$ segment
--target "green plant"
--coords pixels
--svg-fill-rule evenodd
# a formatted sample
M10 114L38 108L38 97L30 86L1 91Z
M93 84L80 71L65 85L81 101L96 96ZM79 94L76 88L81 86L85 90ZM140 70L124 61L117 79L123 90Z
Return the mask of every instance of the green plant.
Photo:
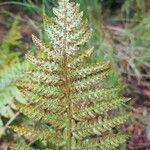
M117 41L117 45L116 43L115 46L117 51L116 56L116 61L119 65L120 72L128 76L128 79L132 79L133 76L139 82L145 78L149 78L149 65L150 53L149 49L150 45L150 40L149 36L150 32L150 27L149 20L150 18L148 14L146 15L145 13L145 15L139 22L127 29L113 28L112 29L113 33L112 36L114 41Z
M99 84L100 81L104 82L108 75L111 69L111 66L109 62L90 64L85 63L85 59L91 55L93 48L87 50L83 50L82 47L88 40L91 34L91 32L86 21L82 21L83 12L79 12L79 4L69 3L69 0L60 0L58 8L54 8L53 11L56 16L50 20L46 17L44 17L45 26L45 30L49 38L51 47L44 45L34 34L32 37L35 44L41 51L41 55L36 56L30 53L26 55L27 60L33 64L32 70L26 71L28 75L22 80L17 81L17 85L25 99L29 102L26 105L21 103L15 102L19 110L24 114L35 121L35 123L18 125L11 125L10 128L22 135L26 136L34 140L39 140L51 142L51 147L47 146L50 149L79 150L114 149L118 147L121 143L125 142L128 136L122 131L118 131L118 127L128 119L129 114L123 110L119 111L128 99L122 97L119 93L121 87L116 87L110 88L106 86ZM16 150L27 149L33 149L33 144L28 144L31 146L21 147L17 144L12 145L12 149Z
M13 101L14 97L17 100L21 100L21 96L20 93L15 85L15 81L21 77L22 72L25 66L25 65L19 63L19 54L20 53L11 51L12 48L16 48L14 47L19 44L18 41L19 37L20 39L20 35L17 31L17 21L14 21L10 30L6 36L3 40L0 46L0 118L3 117L10 118L14 115L12 108L15 108ZM0 119L0 127L1 125L0 131L0 135L3 131L3 121Z
M126 16L125 17L129 18L134 15L139 17L144 15L145 14L146 2L143 0L125 0L125 1L122 7L122 12L124 12Z
M17 1L11 1L13 0L9 1L0 2L0 5L12 5L10 4L15 5L21 6L23 10L25 10L27 14L30 13L28 14L34 13L41 14L43 11L43 7L39 7L42 5L46 7L48 9L46 10L51 10L54 5L56 5L57 1L55 0L45 0L39 1L35 0L37 1L27 0L19 1L21 0ZM51 14L51 11L46 12ZM47 7L48 6L50 7Z
M19 113L14 111L16 108L14 104L14 99L20 102L24 102L24 101L20 93L15 84L15 81L23 77L23 71L24 71L29 67L27 63L25 62L20 63L19 59L19 55L20 55L17 51L18 46L20 37L20 35L17 30L17 26L18 22L19 21L15 20L12 25L11 29L3 40L0 46L0 136L2 136L5 132L6 129L12 121L16 118Z

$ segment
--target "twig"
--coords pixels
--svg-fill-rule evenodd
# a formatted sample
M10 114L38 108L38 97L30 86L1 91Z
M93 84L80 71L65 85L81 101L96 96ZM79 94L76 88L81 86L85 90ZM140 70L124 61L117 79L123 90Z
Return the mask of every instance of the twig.
M2 130L1 129L0 135L2 135L8 127L13 121L20 113L21 112L18 112L15 114L14 115L7 123Z

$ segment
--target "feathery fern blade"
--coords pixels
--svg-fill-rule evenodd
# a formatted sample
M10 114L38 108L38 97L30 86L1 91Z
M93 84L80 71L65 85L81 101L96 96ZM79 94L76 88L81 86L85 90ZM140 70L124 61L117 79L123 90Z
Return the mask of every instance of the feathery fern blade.
M36 83L23 80L21 82L21 80L19 81L18 79L17 83L17 87L20 88L20 91L23 90L29 91L35 93L35 94L39 94L41 96L48 98L52 98L63 97L63 93L61 93L60 88L53 86L49 86L43 85Z
M42 96L36 95L34 93L27 91L22 91L22 95L26 101L27 102L30 104L36 104L36 107L38 107L42 109L50 110L53 109L57 111L62 109L63 111L66 105L67 105L64 100L65 99L54 99L46 98Z
M124 133L120 133L122 132L115 134L110 134L105 136L107 137L101 138L98 137L97 139L93 138L92 140L85 140L84 143L83 141L79 147L76 148L79 150L92 150L90 149L94 150L92 149L96 150L98 149L102 150L106 150L111 149L111 150L116 149L119 145L123 143L128 139L128 135Z
M27 77L21 81L18 82L18 87L27 101L27 105L22 104L18 104L19 110L37 122L44 127L40 130L35 127L23 128L23 130L16 127L12 127L17 131L30 136L33 138L37 136L38 139L55 142L54 147L57 149L61 149L61 143L65 143L63 148L69 150L95 150L100 149L104 150L116 148L126 139L126 135L114 132L113 128L120 126L123 122L127 120L128 116L125 112L120 115L119 108L124 105L127 99L120 96L120 87L112 88L107 88L102 85L101 88L99 82L106 79L110 70L111 66L110 62L98 63L94 65L87 65L84 60L84 58L89 57L93 50L93 48L83 51L81 45L85 44L90 37L91 32L86 21L82 21L83 14L80 10L79 5L71 2L68 0L58 0L58 7L53 9L54 16L51 21L46 15L44 18L45 30L48 34L49 42L51 45L51 49L47 48L43 42L33 35L32 38L34 43L42 52L42 56L34 56L30 54L26 55L27 60L32 64L33 68L27 72ZM49 129L51 133L48 133Z
M45 54L46 55L44 55L47 61L53 62L54 60L52 56L52 49L48 47L39 39L34 35L32 33L32 40L35 45L39 50Z
M11 150L20 150L21 147L21 150L35 150L35 149L31 147L26 144L18 143L14 144L13 144L10 146Z
M91 66L83 67L77 69L73 72L71 76L72 76L72 81L80 80L85 78L91 76L102 73L110 69L110 63L108 62L109 63L104 63L100 65L100 64Z
M104 80L108 77L109 71L109 70L105 72L97 75L95 75L92 77L90 77L90 76L85 79L80 80L82 81L77 81L72 83L72 88L71 88L74 93L74 91L76 92L80 92L80 91L84 92L82 91L93 89L98 87L98 84L101 83L99 82Z
M54 129L39 127L22 125L18 126L20 127L13 125L8 128L14 129L13 130L21 135L29 137L31 137L35 140L51 140L52 143L59 143L60 145L64 143L63 138L63 137L60 133L56 133L56 131L52 130Z
M68 65L67 65L70 70L73 70L77 68L78 67L83 65L84 58L86 58L90 56L93 51L93 48L89 49L88 49L82 52L83 53L80 52L73 60L71 59L69 63L68 61Z
M89 122L89 121L80 122L77 124L76 131L73 132L73 135L77 138L81 139L92 135L101 135L104 133L102 132L110 131L113 129L111 128L117 127L117 126L122 124L123 123L129 118L130 114L128 113L129 114L125 113L121 113L123 114L116 115L112 117L104 119L96 119L96 120L92 122L93 121Z
M119 96L118 92L120 89L116 87L114 88L99 88L95 90L83 91L84 92L80 91L79 93L73 94L71 98L72 98L72 102L75 104L78 104L80 102L85 102L85 101L89 102L93 102L93 103L97 101L101 101L106 99L108 100L116 98Z
M123 105L127 99L125 98L122 98L118 99L113 99L110 101L104 101L104 102L102 101L99 105L95 104L94 106L91 106L83 108L81 106L80 110L76 108L73 108L74 115L73 113L73 115L74 119L78 120L82 120L81 121L87 118L93 118L97 115L99 114L103 114L107 112L117 108Z
M47 62L44 61L35 57L36 56L32 56L28 54L26 54L26 59L31 63L34 65L37 65L35 66L40 67L38 68L44 71L47 71L49 73L60 73L60 69L58 65L59 64L57 64L54 62L51 63L47 61Z
M35 104L35 106L30 105L26 105L19 103L15 103L18 108L19 108L20 112L21 112L26 115L30 118L36 121L39 121L43 123L46 123L58 128L63 128L64 126L64 119L65 119L64 115L61 114L61 112L57 113L55 111L57 110L46 111L48 110L43 110L39 108L37 108Z
M29 80L30 78L33 82L37 82L41 84L52 85L57 86L58 85L62 85L63 81L58 75L49 74L49 73L38 70L37 71L35 70L31 70L33 71L29 71L28 70L27 75L29 75Z

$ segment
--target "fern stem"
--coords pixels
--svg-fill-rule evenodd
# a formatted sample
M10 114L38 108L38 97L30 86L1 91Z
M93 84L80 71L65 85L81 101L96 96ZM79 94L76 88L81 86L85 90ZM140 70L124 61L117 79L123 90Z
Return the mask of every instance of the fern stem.
M56 145L56 150L60 150L59 147L59 145Z
M67 75L68 75L67 62L67 56L64 52L64 63L63 61L64 73L65 83L64 87L66 96L67 104L68 104L67 109L68 122L67 135L68 139L67 137L67 144L68 142L67 147L68 145L67 150L71 150L71 138L72 134L71 136L72 130L72 111L70 99L70 95L69 82Z
M71 150L71 135L72 131L71 130L72 126L72 122L71 119L72 121L71 109L71 105L69 105L68 110L68 150Z
M66 48L67 50L68 45L66 43L66 28L67 24L66 19L67 19L67 15L66 11L67 11L66 5L66 1L64 0L65 12L65 16L66 16L64 20L65 27L64 38L65 36L64 43L64 49L63 53L64 59L63 65L64 69L64 75L65 83L64 87L65 85L65 89L67 104L67 117L68 121L67 134L67 150L71 150L71 146L72 134L72 111L70 99L70 91L69 84L68 73L68 69L67 65L68 61L67 55L65 51Z

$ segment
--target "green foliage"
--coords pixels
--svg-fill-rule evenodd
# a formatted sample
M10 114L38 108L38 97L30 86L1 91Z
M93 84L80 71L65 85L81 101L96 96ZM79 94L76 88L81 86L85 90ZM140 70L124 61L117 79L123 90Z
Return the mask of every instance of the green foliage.
M133 18L133 14L139 17L139 16L143 16L145 11L146 2L143 0L126 0L122 7L122 11L125 12L127 18L130 18L132 16Z
M20 6L24 11L29 14L34 13L42 14L44 10L44 8L45 6L47 10L51 10L53 6L57 4L57 1L55 0L40 0L42 1L34 0L36 1L28 0L21 0L23 1L17 0L10 0L12 1L2 2L0 3L5 4L12 4ZM51 11L48 11L48 14L51 14ZM43 5L43 7L40 6Z
M17 21L15 21L12 26L12 27L9 32L6 36L2 42L0 48L1 49L0 53L1 51L0 68L3 69L6 67L8 67L13 64L17 62L18 62L18 58L19 54L17 52L15 53L10 53L10 49L11 47L16 45L18 44L18 40L20 37L19 33L17 31Z
M20 150L21 147L22 149L23 150L32 150L34 149L24 143L16 143L18 144L14 144L10 147L15 150Z
M69 3L69 0L60 0L58 7L53 9L55 17L51 19L45 16L44 18L45 30L48 35L51 47L46 45L34 35L32 37L33 41L37 47L37 48L41 50L41 55L34 55L30 52L26 55L26 59L31 63L33 67L27 71L27 76L21 80L17 80L17 86L20 90L23 97L27 100L27 104L20 103L16 102L15 104L22 113L36 122L31 124L13 125L9 127L18 133L34 140L47 141L55 146L46 148L57 149L55 150L66 149L71 150L75 149L80 150L93 150L100 149L102 150L118 148L120 144L125 142L128 136L122 131L117 130L128 118L130 114L124 111L120 112L119 110L128 100L120 95L120 87L109 87L98 84L107 80L111 69L111 64L107 61L87 64L84 59L89 57L93 51L93 48L88 48L87 50L83 50L85 45L90 37L91 33L87 21L82 21L83 13L79 11L79 4ZM18 145L13 145L12 149L17 150ZM26 149L30 149L28 145ZM35 147L31 145L33 149Z
M134 58L135 56L134 62L136 67L139 71L139 77L138 74L134 73L136 75L137 79L138 77L141 78L143 77L143 72L144 71L148 76L150 72L149 71L147 68L149 68L150 52L149 50L150 46L150 36L149 38L150 32L150 24L149 22L150 18L149 14L145 15L138 24L134 26L134 27L130 29L130 32L133 37L131 42L129 44L133 52ZM142 70L141 68L143 68L143 70ZM131 73L133 73L132 71Z
M20 37L19 33L17 31L17 21L14 21L10 30L2 42L0 46L0 117L2 116L7 118L11 118L13 115L14 114L11 108L14 108L13 99L14 96L16 100L21 100L21 96L20 93L14 83L20 76L21 78L21 73L23 69L23 67L19 62L19 53L17 52L13 52L11 51L12 47L14 49L17 44L18 46L18 40ZM1 127L3 124L2 119L1 122Z
M94 30L94 33L92 38L88 44L89 45L93 45L95 46L95 50L94 52L88 61L93 62L98 61L99 58L105 60L109 59L113 65L114 69L118 63L118 69L121 73L125 74L129 77L136 77L139 81L144 77L148 77L149 79L149 63L150 55L149 46L150 48L149 42L150 38L149 37L150 32L149 17L149 13L146 12L146 3L145 1L137 0L126 0L123 6L122 7L122 11L119 15L115 16L116 20L117 21L120 17L120 21L128 28L124 28L117 26L110 25L110 27L114 28L113 30L113 34L108 30L109 28L109 24L107 29L105 25L102 18L101 9L96 9L97 7L92 7L95 9L98 11L93 14L92 11L87 11L89 12L88 16L90 16L89 18L91 25ZM105 84L116 85L121 83L118 83L118 75L116 69L110 76L112 80L108 83L105 82ZM89 5L90 8L93 5ZM95 16L99 16L98 18L96 17L95 19ZM97 5L99 7L98 3L97 1ZM82 7L82 2L81 5ZM111 19L113 18L112 16ZM115 23L118 24L117 22Z
M128 77L137 77L135 78L139 81L144 78L149 76L149 67L150 53L149 49L150 45L150 40L149 36L150 32L150 27L149 20L150 18L148 14L146 15L145 13L145 16L141 18L141 16L139 22L133 25L129 28L125 30L123 28L121 31L119 30L114 31L114 35L113 37L115 41L119 41L118 42L116 45L117 52L116 57L117 55L116 60L119 64L120 72L124 74L128 75Z

